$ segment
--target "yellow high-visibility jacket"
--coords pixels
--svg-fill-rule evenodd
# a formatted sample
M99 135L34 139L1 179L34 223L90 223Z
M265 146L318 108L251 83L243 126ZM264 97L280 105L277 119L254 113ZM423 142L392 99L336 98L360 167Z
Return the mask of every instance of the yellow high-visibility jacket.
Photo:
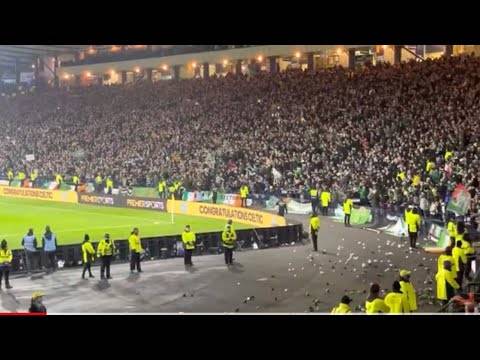
M12 251L11 250L7 248L6 250L0 249L0 264L2 264L6 262L10 263L12 261L13 257Z
M450 220L447 224L447 228L448 236L451 237L456 237L457 233L457 228L455 222ZM454 243L453 246L455 245Z
M235 242L237 237L235 231L231 231L224 230L222 233L222 242L225 248L234 248Z
M182 234L182 241L185 249L187 250L191 250L195 249L196 237L195 233L190 231L184 231Z
M407 216L407 220L408 230L411 232L418 232L418 228L420 227L421 222L421 218L419 214L417 214L409 213Z
M160 181L158 184L158 191L160 192L164 192L166 187L166 182L164 181Z
M467 255L465 254L465 250L461 248L459 248L455 246L452 250L452 254L454 265L454 266L457 270L457 272L460 271L460 262L464 264L468 263L467 262Z
M412 283L411 282L407 282L402 280L400 283L402 293L406 295L409 306L410 311L412 312L417 310L417 308L416 293Z
M348 304L340 303L340 304L332 309L331 314L344 314L351 313L351 309L349 305Z
M403 313L408 313L411 311L410 310L406 295L402 293L392 292L391 292L386 295L385 300L384 300L386 305L390 307L390 313L394 313L398 314Z
M249 190L247 186L245 185L240 188L240 194L241 198L247 198L248 194L249 194Z
M447 288L446 283L448 282L454 289L458 289L460 286L455 279L455 274L451 271L449 271L445 269L441 269L436 275L437 289L437 299L442 300L447 300Z
M129 248L131 252L133 252L140 253L143 249L141 243L140 237L134 234L131 234L128 239L129 244Z
M113 240L110 240L110 242L108 244L105 239L103 239L99 242L97 250L97 256L101 257L104 256L111 256L114 254L115 250L115 245Z
M439 256L437 262L437 272L439 272L444 267L444 263L445 261L449 261L452 265L452 271L455 275L458 271L458 269L455 265L453 256L443 254Z
M317 216L310 218L310 225L311 229L315 230L315 231L319 229L320 223L320 221L318 217Z
M331 194L327 191L323 191L321 194L321 202L323 207L327 207L331 201Z
M84 263L88 262L94 259L95 251L91 242L90 241L86 241L88 242L83 243L81 247L82 251L82 258Z
M353 200L349 198L348 198L344 201L343 206L343 208L344 214L348 215L351 214L352 209L353 205Z
M383 313L387 313L391 312L389 306L385 304L385 301L381 298L377 298L371 301L367 300L365 304L366 312L368 314Z

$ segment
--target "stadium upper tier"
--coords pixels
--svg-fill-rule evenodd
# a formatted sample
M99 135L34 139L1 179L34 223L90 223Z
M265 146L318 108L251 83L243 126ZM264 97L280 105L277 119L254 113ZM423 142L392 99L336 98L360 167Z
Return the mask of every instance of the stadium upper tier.
M476 207L478 187L480 125L479 121L480 59L472 56L454 56L420 62L413 61L395 66L384 64L366 67L352 71L337 67L313 73L299 70L275 73L258 72L256 76L236 75L179 81L139 82L126 86L94 86L51 90L39 93L0 98L0 171L5 175L9 167L29 173L36 168L42 176L53 179L54 174L78 175L91 181L97 173L113 177L115 184L130 183L154 186L162 175L182 180L187 189L224 188L227 192L236 191L243 182L249 183L252 193L280 190L299 193L312 184L344 191L365 187L372 203L418 203L422 197L439 206L458 180L470 186ZM27 154L34 154L34 160L26 161ZM434 164L427 172L427 159ZM453 157L445 157L446 151L453 152Z

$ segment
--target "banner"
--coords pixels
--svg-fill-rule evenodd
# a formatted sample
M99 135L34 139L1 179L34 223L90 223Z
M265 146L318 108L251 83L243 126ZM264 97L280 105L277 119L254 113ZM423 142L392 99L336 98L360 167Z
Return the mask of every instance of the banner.
M257 227L263 227L286 226L286 222L285 218L265 212L243 208L239 208L223 205L203 203L182 201L172 200L168 200L167 205L167 210L176 214L180 214L212 218L228 220L226 219L231 219L235 222L243 223Z
M59 191L38 189L24 188L16 188L0 186L0 196L14 197L16 198L33 199L42 200L63 202L74 203L78 203L78 197L76 192L68 191Z
M428 239L436 244L435 248L436 247L441 248L445 248L450 244L450 240L446 231L445 228L435 224L432 224L428 233Z
M351 213L350 222L353 225L363 225L372 222L373 218L370 209L363 207L358 208L353 208ZM335 216L331 217L334 221L339 222L344 222L344 214L343 209L339 204L335 210Z
M185 201L209 202L213 201L212 200L213 194L211 191L198 191L190 192L184 191L182 195L182 200ZM217 202L218 200L218 196L221 194L217 194Z
M458 184L453 191L452 196L447 206L447 210L453 212L457 215L465 215L468 210L470 206L471 198L470 194L467 190L463 184Z
M98 195L80 194L79 197L79 203L98 205L113 206L120 206L125 205L125 203L120 205L118 199L114 198L113 196L105 195Z
M159 198L158 190L157 188L149 187L133 187L133 196L137 197L152 198Z
M145 209L149 209L161 211L166 211L166 205L165 200L158 199L144 198L140 198L134 197L136 198L127 198L126 201L126 206L128 207Z
M403 219L404 218L398 217L397 216L397 220L395 224L391 224L384 227L379 228L378 230L380 230L390 235L398 237L404 237L408 236L408 229L406 224Z
M148 209L160 211L166 211L166 205L165 200L148 198L130 197L120 196L116 195L90 194L83 193L79 195L79 203L86 204L106 206L117 207L125 207L141 209Z
M34 161L35 159L35 158L34 154L27 154L26 157L26 161Z

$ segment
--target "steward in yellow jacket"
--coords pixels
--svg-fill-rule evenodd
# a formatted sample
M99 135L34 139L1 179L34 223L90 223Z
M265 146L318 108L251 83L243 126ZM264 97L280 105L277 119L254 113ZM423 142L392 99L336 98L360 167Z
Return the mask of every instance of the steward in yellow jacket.
M455 275L451 269L452 265L450 261L445 261L444 266L436 275L437 291L437 299L441 300L444 305L455 295L455 290L459 289L460 287L455 278Z
M143 251L140 238L139 236L139 232L138 228L134 228L130 235L128 239L130 252L130 270L132 274L136 268L138 273L142 273L141 266L141 254Z
M110 235L107 233L102 240L98 243L97 255L101 260L101 279L105 279L105 270L106 272L106 278L111 280L110 269L111 261L114 255L116 250L114 241L110 239Z
M310 229L311 235L314 251L318 251L318 230L320 225L320 221L318 215L314 214L312 214L310 220Z
M1 241L0 246L0 288L1 290L3 277L5 277L5 284L7 289L11 289L12 287L9 282L9 274L13 257L12 251L8 248L8 245L6 240L5 239Z
M223 231L222 236L222 243L224 248L225 254L225 261L226 265L232 265L233 263L233 250L235 246L236 239L237 239L235 231L233 231L230 225L227 225L225 230Z
M328 208L330 204L331 200L331 195L329 191L325 190L323 190L320 196L322 208L322 214L323 216L327 216L328 214Z
M331 314L347 314L352 312L350 307L349 304L351 303L352 299L345 295L345 296L342 297L341 302L337 306L332 309Z
M184 264L187 266L193 266L192 260L192 255L193 251L195 248L196 241L196 237L195 233L191 231L190 226L191 225L186 225L185 228L184 232L182 234L182 241L184 249Z
M401 286L398 280L393 283L393 291L387 294L385 298L385 303L390 309L390 313L399 314L406 313L410 313L410 309L406 295L401 291Z
M390 308L386 305L384 300L379 296L380 292L380 286L375 283L371 285L370 294L366 301L365 306L367 314L388 313L390 312Z
M407 270L400 270L400 284L402 293L406 296L409 306L410 312L413 312L417 310L417 308L416 293L412 283L410 282L410 278L411 272Z
M83 268L82 275L82 279L86 280L85 279L85 274L88 269L89 274L89 278L94 278L94 277L91 271L91 265L94 261L95 251L90 240L89 234L85 234L84 239L84 240L81 247L82 251Z

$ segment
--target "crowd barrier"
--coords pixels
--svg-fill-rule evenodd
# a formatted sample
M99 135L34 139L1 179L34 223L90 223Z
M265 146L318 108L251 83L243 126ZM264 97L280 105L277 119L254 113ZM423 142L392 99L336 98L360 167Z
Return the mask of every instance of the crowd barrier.
M244 251L251 250L256 248L261 249L273 248L302 242L303 230L302 224L295 224L286 226L255 229L236 230L237 236L237 246L236 251ZM144 260L154 260L178 257L183 256L183 248L181 240L181 235L173 236L153 237L141 239L142 245L145 251ZM221 232L196 233L197 244L194 255L217 254L223 253L223 248L221 245ZM71 267L80 266L82 262L81 244L71 245L59 246L56 253L57 261L61 262L65 268ZM116 240L115 244L117 251L114 262L129 262L129 257L128 240ZM25 254L23 250L13 250L12 272L26 272L25 265ZM42 255L42 264L46 264L42 253L38 253ZM98 243L93 243L96 250Z
M175 200L168 200L167 205L167 209L175 214L179 214L204 217L227 220L228 219L232 219L233 221L257 227L262 227L285 226L286 222L285 218L280 216L265 212L246 208L240 208L229 206L205 203L191 202Z

